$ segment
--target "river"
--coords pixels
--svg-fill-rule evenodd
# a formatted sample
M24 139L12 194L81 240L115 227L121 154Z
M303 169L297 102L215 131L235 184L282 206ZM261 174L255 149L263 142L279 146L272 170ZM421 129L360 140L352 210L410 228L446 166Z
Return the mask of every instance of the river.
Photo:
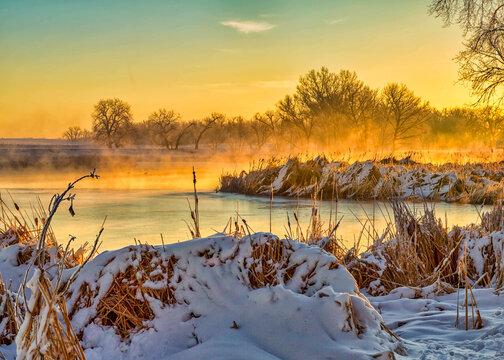
M191 239L186 222L191 222L188 200L193 204L193 194L189 192L172 192L164 190L84 189L77 189L73 207L76 214L73 218L67 210L70 204L63 204L53 222L53 229L59 243L66 242L70 234L77 237L76 246L86 241L92 243L104 218L107 217L101 250L110 250L134 244L135 238L143 243L161 244L161 232L166 244ZM270 231L270 200L266 197L249 196L209 192L199 192L200 225L202 236L207 236L222 231L231 217L236 217L237 211L241 218L245 219L253 231ZM339 200L337 207L333 204L332 217L343 218L336 234L342 239L347 247L352 247L357 240L365 222L368 230L373 222L375 230L380 234L386 227L391 208L384 202L361 202L346 200ZM287 213L295 229L293 214L299 208L300 222L304 231L308 224L312 209L312 201L304 199L299 200L279 197L274 199L272 206L271 219L272 232L279 236L286 235ZM469 224L479 221L478 211L483 207L464 204L435 203L436 216L448 222L448 226ZM5 202L12 205L11 195L21 209L30 214L30 204L35 204L38 196L46 207L55 190L44 188L14 188L1 190ZM321 218L327 228L331 207L330 202L325 201L320 204ZM418 212L422 210L423 204L411 204L412 209ZM367 236L363 236L360 241L361 246L367 246Z

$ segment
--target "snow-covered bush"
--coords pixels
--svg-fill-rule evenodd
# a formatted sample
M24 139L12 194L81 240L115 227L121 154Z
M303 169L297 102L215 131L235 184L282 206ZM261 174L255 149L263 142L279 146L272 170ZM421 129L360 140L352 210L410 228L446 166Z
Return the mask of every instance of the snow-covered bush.
M153 247L145 245L127 247L119 250L102 253L85 266L70 288L68 302L74 328L82 337L82 343L88 358L120 357L131 358L148 350L150 357L201 358L208 356L244 359L261 358L297 359L302 358L324 358L338 354L339 359L386 357L401 349L400 342L383 323L380 316L360 292L350 273L331 255L317 247L287 240L281 240L270 234L260 233L244 237L220 235L170 245Z

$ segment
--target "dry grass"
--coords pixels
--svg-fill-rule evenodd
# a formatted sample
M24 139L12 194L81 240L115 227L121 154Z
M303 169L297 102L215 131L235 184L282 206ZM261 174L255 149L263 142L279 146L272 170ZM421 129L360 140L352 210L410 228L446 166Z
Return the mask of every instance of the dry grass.
M22 327L16 338L17 346L17 359L22 360L26 359L85 360L84 352L74 331L67 315L65 298L59 295L50 282L42 273L38 272L32 279L32 294L29 305L26 312ZM59 316L63 319L64 324L60 323Z
M27 264L31 261L38 244L41 233L45 225L48 217L45 209L38 198L37 206L30 205L29 210L23 210L9 194L10 200L6 200L0 196L0 247L3 248L16 245L20 248L17 255L17 261L18 265ZM45 262L54 262L64 258L65 264L65 268L72 268L80 265L83 261L86 255L90 251L90 247L87 242L76 249L69 249L64 257L64 249L57 242L53 231L49 223L47 229L45 245L46 250L53 248L57 248L55 258L51 259L49 253L45 251ZM36 266L39 260L35 260Z
M39 198L36 206L31 205L28 211L20 207L10 194L8 194L9 198L8 200L0 195L0 240L3 247L19 244L21 246L33 245L37 244L41 232L47 220L47 214ZM57 246L54 234L51 227L49 227L47 237L47 247Z
M500 287L504 284L503 253L495 246L494 241L480 240L483 236L489 236L493 231L504 231L504 212L502 204L497 201L502 195L502 183L504 176L501 163L449 163L438 165L417 163L409 157L400 161L390 158L365 163L343 164L331 164L323 156L303 163L299 158L262 162L247 174L243 172L239 178L226 177L227 184L232 184L231 188L222 187L221 191L235 191L249 193L265 193L266 187L271 197L272 182L282 173L283 185L275 190L275 194L295 196L311 196L313 204L311 217L307 227L300 224L298 211L287 218L286 234L288 239L314 244L333 254L346 265L357 281L360 287L365 288L372 294L383 294L401 286L407 286L417 290L432 284L437 292L452 292L461 284L469 283L490 286ZM430 196L430 200L441 200L439 190L448 188L449 192L443 195L445 200L479 203L498 203L492 212L481 215L482 223L478 226L448 229L424 200L424 212L420 215L414 214L403 200L397 200L397 189L395 177L383 177L378 169L381 165L393 167L399 165L411 169L421 169L420 173L432 172L436 185L435 190ZM328 227L321 219L317 202L323 199L331 199L332 203L341 197L360 198L378 198L389 199L391 210L387 232L379 236L376 232L369 217L362 225L362 230L352 249L346 249L334 234L337 226L333 230L332 204ZM463 256L463 248L468 242L472 249L481 248L484 271L477 271L472 256L467 257L467 281L460 278L459 269ZM360 253L362 240L366 238L371 246L364 254ZM337 183L336 175L350 180L344 187ZM413 182L411 186L422 186ZM481 241L487 241L483 247ZM283 168L278 164L285 164Z
M398 287L405 286L416 290L433 285L437 292L454 292L461 284L468 289L477 285L500 288L503 283L503 272L502 252L495 248L492 236L493 231L503 231L504 211L501 204L491 211L481 215L482 221L481 225L470 225L464 228L455 227L450 230L445 227L440 219L436 218L434 210L425 206L422 215L414 215L404 201L392 201L391 205L393 218L388 225L390 231L373 241L373 243L362 255L355 251L350 251L344 256L338 258L344 263L355 278L360 287L365 289L372 295L386 294ZM478 271L471 254L467 255L466 246L480 253L475 255L483 259L483 272ZM461 276L461 265L464 270L464 276Z
M86 256L91 250L87 242L77 249L64 248L58 245L50 225L46 211L39 199L36 206L31 206L26 210L19 206L9 193L8 198L0 197L0 248L17 247L17 266L42 267L61 267L65 269L73 268L83 263ZM48 359L57 358L56 354L65 347L69 359L80 358L79 352L72 352L79 349L72 338L71 329L67 329L67 324L63 325L58 322L57 315L61 316L65 319L64 297L56 293L46 278L42 277L39 281L40 291L33 307L27 313L27 302L22 299L16 298L16 294L7 289L6 285L0 280L0 323L5 320L5 325L0 336L0 344L10 344L18 333L19 327L24 318L32 318L39 316L43 308L49 312L44 315L48 321L44 324L35 324L32 319L27 326L31 329L23 335L24 345L29 346L36 331L40 330L49 332L47 340L52 344L47 356ZM45 234L44 251L41 258L38 250L39 242L45 227ZM36 353L32 348L32 355ZM69 350L71 346L75 350Z
M50 202L48 215L41 229L38 233L37 245L33 252L30 263L26 270L23 283L20 288L20 293L16 302L20 325L16 336L17 354L17 360L32 359L77 359L84 360L85 356L81 346L70 322L67 311L65 297L69 287L85 264L91 259L99 245L99 240L103 230L102 226L90 252L80 265L66 281L62 283L63 271L71 254L75 257L75 253L70 254L69 247L74 237L69 241L65 249L58 247L59 254L52 264L47 260L49 252L48 247L55 246L55 241L51 236L50 226L52 219L62 202L69 201L73 204L75 195L70 192L78 182L86 178L98 178L94 171L69 184L66 190L59 194L55 194ZM50 282L47 272L52 266L56 266L55 286ZM29 286L31 290L30 299L27 301L26 290ZM22 314L23 307L19 304L24 304L26 311ZM19 208L16 203L15 207L19 212ZM73 213L72 205L69 211ZM31 271L35 266L35 270Z
M140 245L140 251L130 248L132 255L132 265L128 266L125 271L115 275L112 283L106 294L100 299L96 308L97 313L94 319L95 323L112 327L121 338L126 339L132 334L147 328L146 322L154 318L154 314L149 303L150 299L158 300L164 305L172 305L176 303L175 293L170 284L174 266L177 260L174 256L164 260L161 251L147 245ZM70 318L80 309L91 306L93 298L97 296L99 289L91 290L90 284L85 283L81 286L79 297L70 314ZM163 286L153 286L149 284L161 282Z
M148 297L159 300L163 305L171 305L177 303L173 289L169 285L173 272L173 267L177 260L173 256L166 264L161 260L158 253L152 250L143 249L139 261L138 267L131 266L124 272L115 277L112 285L105 296L98 302L96 320L104 326L112 326L116 332L123 338L127 338L131 334L146 328L145 322L154 318L154 314L147 300ZM164 287L157 289L150 288L144 284L148 281L152 281L156 282L161 281L165 283ZM155 269L161 268L162 272L155 275L151 275ZM157 262L152 261L156 255Z
M468 264L467 247L465 244L464 249L464 256L461 261L459 265L458 276L459 274L459 283L457 286L457 315L455 325L457 328L459 325L459 304L460 284L460 280L463 280L464 284L464 288L465 298L463 305L465 309L465 331L469 330L469 306L471 307L472 319L472 329L479 329L483 327L483 323L474 295L473 290L473 286L469 283L468 268ZM469 293L471 298L471 302L469 304Z
M326 159L319 159L305 166L293 160L290 166L297 167L296 176L283 185L290 186L297 183L310 184L315 180L312 195L312 213L307 227L300 224L298 211L293 214L293 224L288 217L287 240L266 237L262 240L252 241L251 230L237 212L236 220L229 219L229 234L236 237L237 252L241 243L248 240L252 250L247 266L244 284L254 289L288 283L296 273L300 264L290 263L290 256L294 250L291 241L296 240L319 246L347 266L361 288L365 288L372 294L385 294L398 287L405 286L416 289L435 284L440 291L450 292L464 285L465 293L465 323L468 327L469 305L473 314L473 329L482 325L472 289L488 280L486 285L503 283L502 253L486 248L489 255L486 259L484 277L477 272L464 243L469 230L457 228L449 231L426 204L422 215L418 216L402 201L391 201L392 215L388 232L379 237L366 221L359 239L366 235L374 241L365 254L359 255L359 242L350 250L343 247L336 237L339 221L334 220L332 207L328 224L323 224L317 203L327 195L334 201L340 194L333 183L322 189L318 189L317 167ZM164 249L143 245L132 249L132 264L122 272L116 274L111 285L97 303L95 322L113 328L122 339L149 327L148 322L155 317L150 301L155 300L166 306L175 305L177 301L175 290L170 285L178 258L164 255ZM34 279L36 287L25 316L26 331L20 335L20 345L26 352L20 359L41 349L34 345L35 334L42 333L48 346L47 359L83 359L83 354L69 319L80 309L90 307L99 290L86 283L80 287L78 299L68 317L65 300L68 283L54 289L44 275ZM86 262L84 250L73 251L60 249L50 231L50 221L39 211L31 223L16 205L12 212L2 200L2 221L4 228L0 235L3 246L19 245L21 250L18 259L20 264L31 262L39 267L49 261L47 248L58 247L56 262L61 269L75 266ZM482 224L477 230L483 234L503 230L504 210L501 204L491 212L481 216ZM11 341L16 324L7 302L8 294L3 283L0 288L4 317L11 326L5 336L1 334L0 341ZM349 330L359 335L363 330L355 317L350 299L345 305ZM199 237L199 220L195 173L194 176L195 208L191 210L193 237ZM301 292L305 293L318 269L316 264L301 275ZM369 182L361 185L360 194L368 194L377 175L368 176ZM44 227L47 238L40 253L40 239ZM276 171L266 165L268 182ZM201 257L211 258L220 256L207 250ZM337 260L328 265L329 270L339 267ZM151 286L153 282L164 286Z
M2 324L2 331L0 334L0 345L8 345L12 343L18 331L18 326L16 316L15 302L13 294L7 287L0 275L0 324Z
M250 286L255 289L267 286L274 286L280 284L280 278L278 274L281 270L283 273L283 282L286 283L290 280L296 268L294 265L289 268L289 256L287 250L286 244L278 239L266 240L257 244L251 242L252 250L252 263L249 268L248 273L248 278Z

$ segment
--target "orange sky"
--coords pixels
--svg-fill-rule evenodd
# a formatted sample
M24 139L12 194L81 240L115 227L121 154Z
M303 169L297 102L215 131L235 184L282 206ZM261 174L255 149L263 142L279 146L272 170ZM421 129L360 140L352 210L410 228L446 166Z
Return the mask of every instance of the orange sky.
M353 1L260 0L247 2L191 0L183 2L129 1L5 1L0 4L0 137L59 137L68 126L78 125L89 128L93 105L99 98L118 97L131 103L135 121L141 121L159 107L173 108L187 119L200 118L214 111L235 115L251 116L255 112L270 109L286 94L294 92L298 77L311 69L326 66L335 73L341 69L355 70L361 78L372 87L379 88L390 82L402 82L437 107L461 106L470 102L469 90L456 82L458 69L453 59L461 47L461 31L456 28L444 28L440 20L430 17L427 12L429 1Z

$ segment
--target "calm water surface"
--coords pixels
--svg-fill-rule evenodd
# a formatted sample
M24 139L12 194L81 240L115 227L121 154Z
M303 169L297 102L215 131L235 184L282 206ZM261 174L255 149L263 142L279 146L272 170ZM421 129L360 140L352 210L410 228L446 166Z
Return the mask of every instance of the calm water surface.
M152 244L161 244L161 232L166 243L172 243L189 239L190 235L185 221L191 222L187 200L193 202L192 193L179 192L175 193L159 190L116 190L78 189L74 205L75 217L71 217L67 210L69 204L64 203L53 222L53 229L59 242L65 242L70 234L77 237L76 244L93 241L105 216L107 217L101 250L110 250L133 244L135 239ZM199 193L200 205L200 223L203 236L222 231L230 217L235 216L237 210L254 231L269 231L269 212L270 204L268 198L209 192ZM338 203L338 218L343 217L337 236L342 237L348 246L352 246L362 229L362 225L368 218L372 221L374 212L375 229L380 232L386 227L387 205L382 202L360 202L343 200ZM298 206L303 227L307 226L311 212L311 200L299 200L284 198L276 198L273 203L272 218L272 232L280 236L285 236L288 212L293 222L292 214ZM479 221L478 210L474 205L437 203L435 207L437 215L445 221L445 215L449 225L463 225ZM43 189L2 189L2 195L8 204L12 202L6 192L10 193L23 210L29 210L30 203L35 204L38 195L46 207L55 190ZM321 206L322 218L327 225L331 206L329 202L323 202ZM422 208L423 204L410 204L417 211Z

